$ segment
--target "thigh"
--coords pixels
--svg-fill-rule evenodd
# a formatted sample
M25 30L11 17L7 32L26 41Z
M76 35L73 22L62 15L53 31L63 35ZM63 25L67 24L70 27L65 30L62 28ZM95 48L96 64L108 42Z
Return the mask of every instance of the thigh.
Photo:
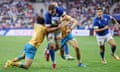
M104 45L106 41L106 40L105 36L96 36L96 39L99 46Z
M48 41L49 44L54 46L56 44L55 41L55 37L54 32L50 32L52 33L48 33L47 37Z
M24 49L25 58L27 58L33 60L35 56L37 49L33 46L30 44L26 44L25 48Z
M52 39L56 39L55 38L54 32L51 32L47 34L47 37L48 41Z
M63 47L65 43L66 44L69 40L72 40L74 38L72 34L71 33L69 34L64 38L63 38L61 42L61 46Z
M61 31L59 30L55 31L54 33L56 40L61 40L62 36Z
M107 42L111 45L116 45L115 41L112 36L113 35L109 34L106 36Z
M74 38L70 40L69 41L70 45L74 48L79 48L77 40Z

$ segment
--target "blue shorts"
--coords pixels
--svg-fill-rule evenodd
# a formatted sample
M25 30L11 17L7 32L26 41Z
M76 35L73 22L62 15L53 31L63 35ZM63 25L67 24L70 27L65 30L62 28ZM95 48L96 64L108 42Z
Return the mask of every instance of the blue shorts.
M61 40L61 47L63 47L68 41L73 39L75 37L71 34L73 33L69 33L65 38Z
M26 44L24 50L25 57L26 57L33 60L37 50L34 46L30 44Z

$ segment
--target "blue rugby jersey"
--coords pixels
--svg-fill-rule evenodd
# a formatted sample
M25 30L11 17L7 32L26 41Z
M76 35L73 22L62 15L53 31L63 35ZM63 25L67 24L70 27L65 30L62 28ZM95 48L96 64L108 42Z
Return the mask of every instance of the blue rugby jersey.
M52 20L57 21L61 18L59 17L65 14L65 13L64 9L60 7L56 7L56 11L55 15L52 16L48 11L46 12L44 17L46 26L52 26Z
M110 21L112 18L112 16L105 14L104 13L102 19L98 17L95 17L94 22L93 20L93 24L94 28L100 28L98 29L103 28L108 25ZM107 29L100 32L95 33L100 36L103 36L109 33L109 29Z

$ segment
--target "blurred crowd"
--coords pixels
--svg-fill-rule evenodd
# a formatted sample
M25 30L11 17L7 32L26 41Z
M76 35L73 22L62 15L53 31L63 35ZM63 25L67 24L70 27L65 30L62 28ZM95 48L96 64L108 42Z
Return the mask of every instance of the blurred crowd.
M32 5L33 4L31 4L26 0L2 0L0 4L0 29L4 29L15 28L32 28L35 21L35 20L36 12L35 14L34 9Z
M112 0L77 0L77 2L72 2L68 8L69 10L67 11L71 14L70 15L78 19L79 23L78 29L91 29L92 27L93 19L95 16L95 9L98 7L103 7L104 11L104 13L112 15L116 13L119 14L120 14L120 7L117 5L115 6L112 12L113 13L110 13L112 8L113 8L114 4L115 4L117 3ZM120 1L116 4L119 4L120 6ZM73 9L70 9L71 8Z
M46 8L51 2L56 1L57 1L59 5L64 7L67 13L78 20L79 21L79 25L75 28L78 29L92 29L92 25L93 19L95 16L95 9L100 6L103 7L103 8L105 12L106 13L116 17L118 21L119 19L120 21L120 0L43 0L44 5L45 5L44 7ZM3 0L3 1L0 5L0 29L15 28L32 28L35 21L35 18L36 14L34 9L31 3L28 2L31 0ZM42 9L40 11L43 15L43 13L45 9Z

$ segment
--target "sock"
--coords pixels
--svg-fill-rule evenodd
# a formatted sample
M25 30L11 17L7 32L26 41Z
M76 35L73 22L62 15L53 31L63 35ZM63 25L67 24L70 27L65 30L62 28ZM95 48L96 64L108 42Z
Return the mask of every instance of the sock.
M18 61L22 60L24 58L21 56L19 56L17 57Z
M114 54L116 49L116 46L112 46L111 48L112 54Z
M104 58L104 52L100 52L100 55L103 60Z
M64 59L65 61L65 56L63 54L62 57L61 55L62 59Z
M24 64L22 63L20 66L20 68L22 68L26 69Z
M54 50L50 50L49 53L51 57L52 62L55 63L55 50L53 49Z
M66 55L69 55L68 45L66 43L64 46L64 50Z

